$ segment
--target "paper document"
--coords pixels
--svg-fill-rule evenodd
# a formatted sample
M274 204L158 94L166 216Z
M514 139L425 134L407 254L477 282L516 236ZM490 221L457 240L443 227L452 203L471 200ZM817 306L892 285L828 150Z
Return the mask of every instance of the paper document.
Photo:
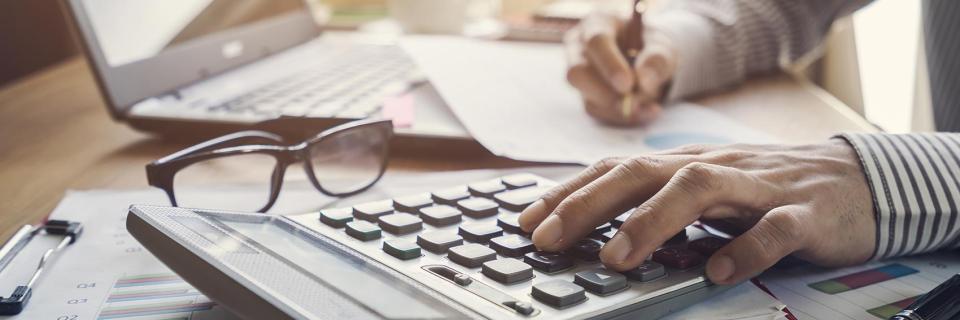
M155 189L130 190L70 191L51 215L51 219L65 219L83 222L85 228L84 233L74 245L66 248L62 255L39 281L30 304L21 315L2 319L51 319L78 320L103 319L237 319L234 315L207 298L168 269L130 236L124 227L129 204L151 204L164 205L168 202L162 191ZM485 180L518 171L478 170L425 174L388 174L374 187L358 196L335 201L323 196L306 183L287 182L277 203L279 213L303 213L328 205L338 207L404 194L412 194L469 182ZM704 303L705 308L693 307L675 314L678 319L757 319L748 315L777 315L774 306L781 304L751 284L746 284ZM10 278L11 273L28 274L38 261L21 254L0 276L0 288L6 296L20 279ZM518 170L561 181L580 171L581 167L550 167ZM224 194L225 190L207 190L207 197L216 198ZM246 192L235 188L228 192Z
M646 128L619 128L602 125L585 113L579 94L566 81L566 64L562 47L554 44L486 41L442 36L417 36L403 39L402 44L474 138L495 154L521 160L588 164L608 156L626 156L693 143L774 142L770 136L743 126L731 119L708 109L687 103L669 106L656 122Z
M780 299L787 304L790 311L801 319L887 319L907 306L915 299L960 272L960 257L955 253L938 253L925 255L874 262L855 267L834 269L822 268L808 265L787 269L772 269L763 274L760 278L767 287Z

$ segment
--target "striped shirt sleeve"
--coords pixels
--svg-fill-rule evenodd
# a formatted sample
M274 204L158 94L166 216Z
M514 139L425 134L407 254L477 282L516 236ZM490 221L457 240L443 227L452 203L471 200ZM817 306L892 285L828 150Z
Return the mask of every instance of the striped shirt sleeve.
M662 6L654 8L645 18L645 23L652 28L662 31L670 39L678 54L677 69L666 99L672 101L709 92L738 84L751 75L778 71L818 47L834 20L860 8L871 0L674 0L661 2Z
M960 201L960 133L886 134L861 134L847 133L838 135L854 147L861 161L873 198L876 222L876 243L873 259L880 259L940 250L957 248L960 243L960 230L958 212Z

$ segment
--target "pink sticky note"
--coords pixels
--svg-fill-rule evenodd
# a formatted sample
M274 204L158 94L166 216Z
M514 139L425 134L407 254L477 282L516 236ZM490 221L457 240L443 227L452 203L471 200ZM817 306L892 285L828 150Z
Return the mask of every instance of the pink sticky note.
M397 127L406 128L412 126L415 117L414 112L414 97L409 93L398 96L387 98L384 102L382 110L382 116L388 119L392 119L394 126Z

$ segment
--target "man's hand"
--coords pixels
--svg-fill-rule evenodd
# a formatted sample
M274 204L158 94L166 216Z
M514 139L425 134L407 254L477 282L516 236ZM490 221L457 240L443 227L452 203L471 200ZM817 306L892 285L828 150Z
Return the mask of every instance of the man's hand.
M742 233L710 258L706 266L708 278L717 283L725 284L740 282L763 271L788 254L825 266L839 266L860 263L870 258L875 246L875 224L870 193L858 159L853 149L842 140L822 144L799 146L752 145L714 146L690 146L645 156L601 161L583 172L576 178L553 189L523 212L519 221L524 231L533 232L533 240L538 249L550 251L563 250L587 235L596 227L632 208L637 207L616 234L602 249L600 256L606 267L622 271L638 266L656 249L680 230L698 219L706 223L722 222Z
M666 86L671 80L675 71L677 54L665 35L649 27L644 30L645 45L631 67L618 46L618 40L623 34L624 21L608 15L594 15L583 20L581 24L566 34L564 39L569 63L567 78L571 85L580 91L587 113L599 120L609 124L620 125L633 125L646 123L655 119L662 109L660 102ZM621 101L626 94L633 92L631 111L627 117L623 114Z

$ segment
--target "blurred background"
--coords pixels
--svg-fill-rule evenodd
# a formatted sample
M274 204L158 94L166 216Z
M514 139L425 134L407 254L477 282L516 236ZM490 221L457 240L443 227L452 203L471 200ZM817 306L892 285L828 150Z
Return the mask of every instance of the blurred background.
M806 76L814 83L822 87L872 122L888 132L932 131L932 118L926 81L927 77L925 66L920 25L920 1L877 1L852 16L836 23L825 46L794 66L794 72ZM0 58L0 87L48 67L77 57L80 53L59 0L7 0L0 3ZM624 0L490 0L496 17L515 26L523 26L529 19L530 12L548 12L566 17L586 13L591 7L628 2ZM307 0L324 8L329 14L330 28L343 29L377 26L380 21L389 21L390 15L390 0Z

